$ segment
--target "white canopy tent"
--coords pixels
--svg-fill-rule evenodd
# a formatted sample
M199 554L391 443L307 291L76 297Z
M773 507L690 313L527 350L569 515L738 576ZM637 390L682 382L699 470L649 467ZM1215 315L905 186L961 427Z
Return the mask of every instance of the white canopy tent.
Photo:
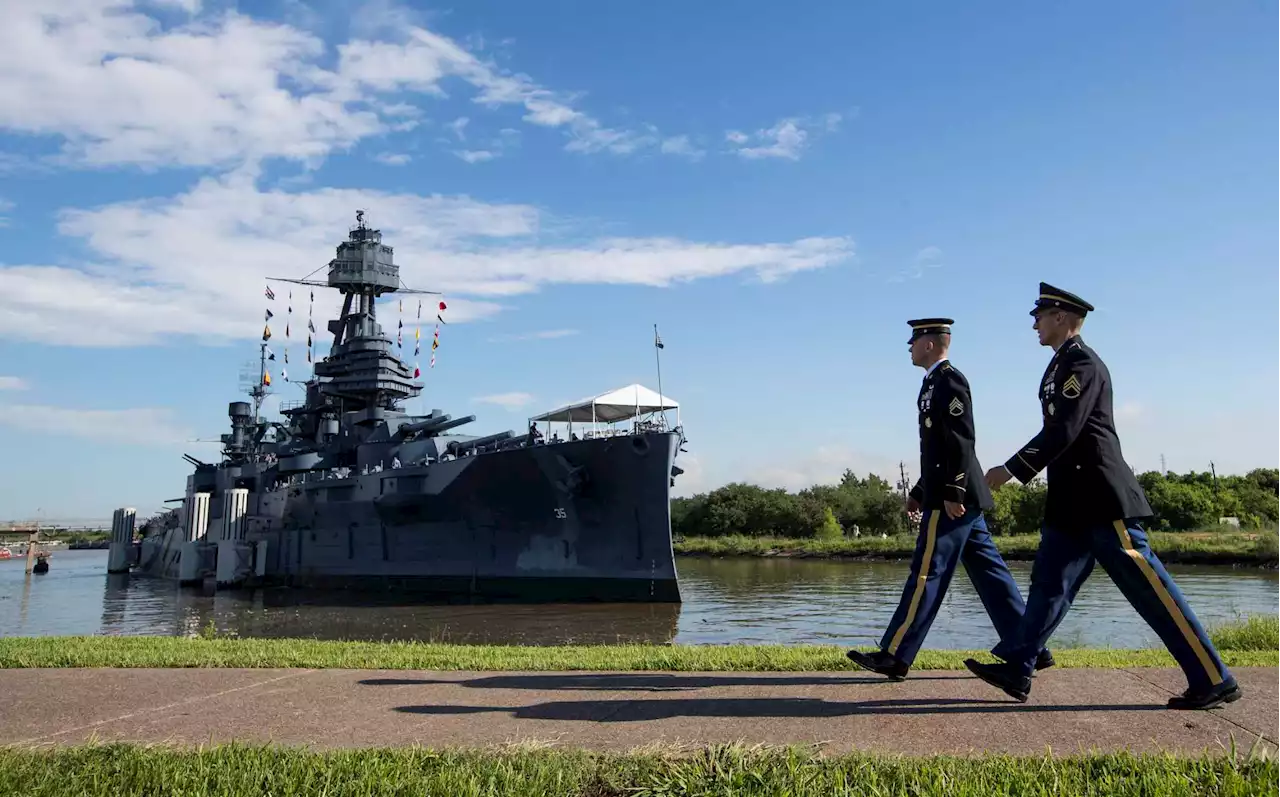
M585 399L530 418L530 423L544 422L567 423L612 423L637 418L644 415L675 408L677 414L676 419L679 427L679 402L667 396L661 396L656 392L637 383Z

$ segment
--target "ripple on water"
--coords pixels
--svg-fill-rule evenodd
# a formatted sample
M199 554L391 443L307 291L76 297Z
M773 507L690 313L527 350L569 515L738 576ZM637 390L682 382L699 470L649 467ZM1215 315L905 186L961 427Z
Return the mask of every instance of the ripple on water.
M161 581L106 575L106 551L56 551L49 574L26 576L21 560L0 561L0 636L73 635L192 635L212 621L219 630L247 636L346 639L422 639L464 643L561 644L640 642L863 645L878 642L903 591L907 562L845 562L781 559L678 559L683 605L606 604L586 605L379 605L287 590L202 595ZM1198 566L1171 566L1171 570L1201 621L1211 624L1232 620L1243 614L1275 614L1278 581L1276 571ZM1050 644L1131 647L1157 646L1157 639L1102 570L1095 570ZM966 575L957 572L925 644L931 648L985 649L995 644L997 637ZM1013 562L1009 566L1024 595L1029 581L1030 563Z

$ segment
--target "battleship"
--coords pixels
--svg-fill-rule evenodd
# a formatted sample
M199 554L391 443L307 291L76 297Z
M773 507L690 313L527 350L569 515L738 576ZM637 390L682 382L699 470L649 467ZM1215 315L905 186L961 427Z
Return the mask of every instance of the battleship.
M183 454L191 468L180 504L145 521L135 542L136 509L120 508L113 518L108 570L220 589L271 586L380 593L426 600L680 602L671 533L669 493L682 469L674 463L686 440L676 401L638 383L529 418L529 429L470 436L454 431L476 420L474 415L455 417L437 408L424 415L408 415L403 404L423 393L418 371L401 359L377 319L377 301L388 294L425 294L403 286L392 247L383 242L381 231L365 225L362 210L328 266L327 280L269 278L268 283L334 289L343 296L341 315L327 324L333 343L302 386L306 399L279 404L280 421L264 419L261 406L270 382L266 329L259 351L260 378L249 392L254 402L231 401L218 463Z

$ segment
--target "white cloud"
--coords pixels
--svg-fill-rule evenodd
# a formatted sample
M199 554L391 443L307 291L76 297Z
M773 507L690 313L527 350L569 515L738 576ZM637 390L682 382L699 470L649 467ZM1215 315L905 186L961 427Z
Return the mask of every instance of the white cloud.
M198 14L203 6L201 0L146 0L149 4L161 7L170 7L185 11L189 14Z
M412 159L410 155L403 153L382 152L373 156L374 160L382 164L396 166L408 164Z
M782 119L770 128L758 130L750 135L734 130L726 133L726 140L731 146L731 151L746 159L778 158L798 160L814 132L832 132L837 129L842 118L840 114L832 113L817 119L801 118L790 118ZM747 146L754 141L754 146Z
M450 297L446 322L463 322L494 315L502 306L479 298L520 295L554 283L661 285L750 271L766 282L794 273L833 265L852 256L852 241L846 238L809 238L786 243L746 244L701 243L669 238L613 238L566 246L536 244L541 215L533 206L485 203L465 197L424 196L349 189L320 189L308 192L259 189L250 176L239 173L205 180L172 199L117 203L88 210L70 209L59 214L59 232L82 240L92 259L76 268L38 264L0 265L0 336L57 344L115 346L155 343L186 334L232 340L260 335L265 277L299 277L328 262L356 207L368 209L370 222L383 230L401 265L407 287L442 291ZM317 291L317 321L338 315L336 291ZM283 308L277 303L274 333L280 335Z
M120 163L155 165L225 165L274 156L301 160L314 159L383 129L376 111L351 105L339 93L322 88L337 79L315 65L325 51L322 41L293 27L256 21L233 12L167 29L125 0L53 0L49 2L9 4L0 42L0 128L18 132L63 137L65 159L93 164Z
M529 393L519 392L510 392L473 398L473 402L491 404L499 406L511 411L517 410L533 402L535 397Z
M707 470L699 458L694 454L687 452L676 455L675 465L681 468L684 472L675 478L675 484L672 490L673 497L690 497L699 493L704 493L714 489L717 485L711 483L708 478Z
M453 153L458 157L468 163L477 163L487 161L492 159L496 156L493 152L486 150L457 150Z
M907 265L895 273L889 278L889 282L900 282L910 279L919 279L923 277L926 271L942 267L943 261L943 252L938 246L926 246L918 251Z
M0 390L27 390L30 386L29 382L23 378L14 376L0 376Z
M1141 419L1146 413L1146 409L1144 405L1136 401L1130 400L1124 402L1117 407L1115 411L1117 418L1128 421Z
M177 424L170 409L148 408L116 410L93 410L34 405L0 405L0 423L24 430L53 435L67 435L114 442L144 445L165 445L181 443L192 437L192 432Z
M662 153L680 155L699 161L705 154L705 151L694 146L688 135L680 135L667 138L662 141L660 149Z
M511 342L533 340L558 339L579 334L579 330L573 329L553 329L524 333L494 336L489 338L489 342Z
M527 124L564 131L568 152L628 154L649 147L680 156L698 157L685 136L663 137L651 124L632 129L610 127L575 105L575 97L542 86L527 75L510 72L480 58L458 42L418 25L421 15L387 1L370 4L350 24L354 38L331 49L319 37L294 25L258 20L234 10L211 9L202 14L199 0L163 0L149 4L127 0L51 0L9 5L0 39L0 129L63 139L63 164L227 167L279 157L314 165L327 156L373 136L413 129L421 112L406 100L446 97L443 81L462 81L473 91L472 102L481 107L520 106ZM796 157L808 134L804 125L834 127L840 117L833 114L823 120L786 120L757 134L765 143L737 150L744 157ZM193 17L167 27L146 11L160 4L187 10ZM448 126L459 141L466 139L469 117L460 117Z
M846 468L863 478L869 473L877 474L893 483L898 479L897 462L885 457L855 451L845 445L819 446L815 452L788 461L784 460L763 464L747 465L741 479L767 488L783 487L789 490L796 491L817 484L834 484L839 482Z

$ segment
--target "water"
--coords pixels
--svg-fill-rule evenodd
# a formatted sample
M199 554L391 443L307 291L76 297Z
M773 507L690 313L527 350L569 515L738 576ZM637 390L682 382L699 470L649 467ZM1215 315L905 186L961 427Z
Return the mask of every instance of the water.
M22 560L0 561L0 636L77 635L194 635L211 621L219 631L259 637L306 637L326 639L416 639L462 643L579 644L626 642L875 644L890 618L907 574L906 562L875 563L777 559L678 559L685 602L681 605L488 605L408 606L361 604L287 589L205 595L161 581L106 574L107 551L61 551L54 554L48 575L25 575ZM1169 567L1201 620L1208 624L1233 620L1244 614L1276 614L1277 571L1176 565ZM1103 572L1096 569L1052 641L1053 646L1149 647L1159 642ZM925 645L930 648L981 649L993 646L997 638L966 576L957 573ZM1013 562L1010 566L1025 596L1031 563Z

